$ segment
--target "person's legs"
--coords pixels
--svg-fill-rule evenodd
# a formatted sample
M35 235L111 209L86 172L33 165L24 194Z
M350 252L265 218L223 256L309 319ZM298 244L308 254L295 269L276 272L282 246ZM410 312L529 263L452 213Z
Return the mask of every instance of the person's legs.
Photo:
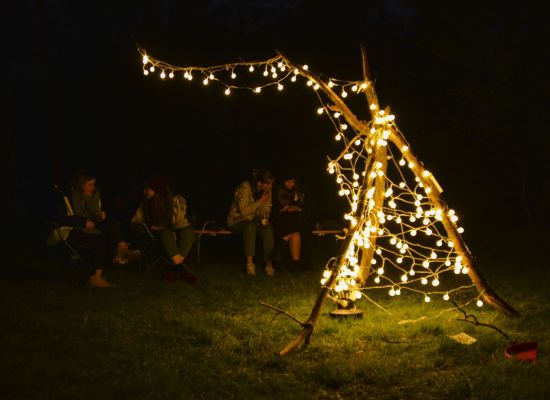
M172 229L166 228L157 233L159 237L160 241L165 252L175 265L183 263L183 257L180 253L176 240L176 234Z
M160 241L165 252L171 260L173 265L165 275L164 280L168 282L173 282L177 279L178 275L185 281L188 283L193 283L196 281L196 277L184 268L183 262L185 257L182 254L181 247L179 246L180 242L180 238L174 230L166 228L158 232L155 233ZM189 233L185 233L183 239L181 239L182 246L185 252L189 254L190 246L185 250L186 246L188 246L187 241L190 235ZM190 233L194 235L194 231L192 229ZM192 238L190 244L192 247Z
M108 241L116 246L118 243L123 241L121 232L120 227L117 223L109 218L107 218L101 222L98 227L105 235Z
M113 286L104 278L103 273L104 266L106 265L107 244L103 235L99 234L88 234L75 229L70 231L69 239L71 242L85 247L91 250L93 259L89 279L89 284L90 286L103 288Z
M288 235L287 234L286 240L288 241L291 258L292 262L299 262L301 257L301 234L298 232L294 232Z
M244 251L246 262L247 273L251 275L255 275L255 266L254 262L256 239L256 223L253 221L242 221L228 228L235 233L241 233L243 237L243 243Z
M128 244L123 238L119 224L114 220L107 218L101 222L98 228L103 232L111 247L115 248L115 251L113 255L113 263L124 264L128 262L136 262L140 257L140 252L137 250L130 251Z
M195 235L194 228L190 226L185 228L179 229L176 231L177 235L177 245L179 250L179 254L185 259L186 259L190 252L192 248L195 239Z
M193 242L195 241L195 229L191 226L182 229L178 229L176 232L178 243L179 254L182 256L184 261L187 257L193 246ZM197 281L197 277L190 272L185 266L182 261L180 264L176 265L179 274L182 280L188 283L194 283Z
M258 227L258 232L262 238L264 258L266 265L265 270L268 275L273 275L274 271L272 263L273 258L274 242L274 236L273 227L270 225Z

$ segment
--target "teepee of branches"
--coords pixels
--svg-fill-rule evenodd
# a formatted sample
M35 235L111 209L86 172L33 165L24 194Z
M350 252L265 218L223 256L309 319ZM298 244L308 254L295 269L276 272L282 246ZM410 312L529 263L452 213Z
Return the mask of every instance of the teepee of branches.
M486 302L507 315L517 315L516 310L499 297L482 276L474 264L472 255L461 237L463 230L459 225L456 213L441 198L442 189L432 173L424 167L399 129L389 107L380 108L374 87L369 75L365 51L362 47L362 81L346 81L334 78L321 78L310 70L308 66L296 64L281 53L268 60L232 63L206 67L172 65L154 58L141 49L144 75L158 74L161 79L187 80L202 79L202 85L219 84L227 97L235 90L247 90L257 95L272 88L282 92L287 84L296 84L299 78L305 80L307 87L314 92L321 104L316 113L330 119L336 130L335 138L343 147L337 156L329 159L327 171L334 176L339 187L338 195L345 197L350 205L349 212L344 215L349 224L337 255L328 261L321 280L322 286L307 320L301 323L302 331L280 351L279 355L285 355L303 344L308 344L324 303L331 297L341 310L353 310L357 301L373 289L386 290L390 296L399 296L405 292L421 295L427 304L434 299L449 300L459 298L459 293L474 291L475 295L467 304L474 300L479 307ZM346 103L350 96L365 96L370 116L368 120L360 120ZM239 83L239 75L247 74L245 81L249 83L258 72L257 85Z

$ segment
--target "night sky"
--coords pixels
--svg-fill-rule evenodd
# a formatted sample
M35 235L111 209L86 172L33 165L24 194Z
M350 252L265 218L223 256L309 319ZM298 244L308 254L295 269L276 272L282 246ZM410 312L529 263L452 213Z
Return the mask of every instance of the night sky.
M8 221L24 227L47 218L50 205L48 199L53 183L64 183L77 168L95 172L108 209L124 219L138 202L145 176L156 173L170 174L177 189L186 196L196 219L224 221L235 188L253 166L266 167L280 175L286 164L299 169L314 198L320 218L335 218L345 206L338 198L333 177L325 173L326 157L339 151L330 122L317 116L318 99L302 84L283 93L265 93L258 97L244 91L225 98L220 87L174 80L166 82L142 74L138 45L157 58L178 65L211 65L237 61L269 59L278 49L296 63L307 64L318 75L339 77L346 80L361 79L361 45L365 46L381 106L389 105L414 151L445 189L444 198L463 217L466 230L488 225L499 226L550 222L550 181L548 115L548 84L547 29L540 10L523 4L507 9L503 2L483 1L424 2L409 0L344 1L336 2L304 0L112 1L37 0L12 2L3 12L3 83L9 104L2 109L2 141L8 198ZM367 108L353 109L362 120L367 118Z

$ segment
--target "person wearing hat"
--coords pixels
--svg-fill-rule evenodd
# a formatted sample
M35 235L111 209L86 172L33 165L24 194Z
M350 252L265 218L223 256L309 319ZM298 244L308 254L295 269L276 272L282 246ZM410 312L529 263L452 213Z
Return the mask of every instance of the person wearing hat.
M235 189L233 200L226 221L229 230L235 233L242 234L246 264L246 270L248 275L256 275L256 266L254 262L256 240L256 236L260 235L262 239L264 260L265 262L265 273L270 276L274 275L273 260L274 236L272 224L270 222L270 216L272 204L272 189L274 178L270 171L258 169L254 169L249 179L243 182Z
M131 220L132 224L144 224L153 235L161 244L164 251L171 261L174 267L165 277L167 281L173 281L178 275L188 283L196 282L196 277L184 267L184 263L193 245L195 237L194 228L186 216L187 203L184 197L178 194L174 194L166 176L151 176L146 182L143 192L144 197Z

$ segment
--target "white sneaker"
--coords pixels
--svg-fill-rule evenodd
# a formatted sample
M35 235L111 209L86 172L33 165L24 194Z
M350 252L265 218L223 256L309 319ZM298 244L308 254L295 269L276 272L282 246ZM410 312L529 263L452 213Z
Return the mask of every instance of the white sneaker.
M254 263L250 263L246 265L247 274L250 275L256 275L256 267Z

